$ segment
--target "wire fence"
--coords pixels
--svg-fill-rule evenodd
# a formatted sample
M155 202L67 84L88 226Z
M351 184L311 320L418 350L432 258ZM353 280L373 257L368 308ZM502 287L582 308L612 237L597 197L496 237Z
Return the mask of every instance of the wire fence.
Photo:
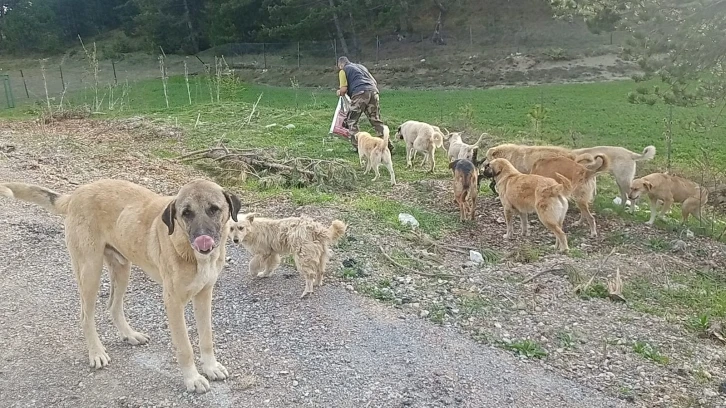
M435 44L427 37L409 38L398 35L379 36L363 42L348 38L344 44L339 40L254 43L234 43L217 46L194 56L167 55L164 60L165 75L198 75L215 69L215 59L219 57L225 69L245 71L301 70L327 72L333 69L339 56L346 55L352 60L372 65L411 71L412 64L426 61L427 67L445 69L451 66L471 63L473 57L483 62L520 53L542 55L553 60L564 60L604 52L623 43L627 34L619 32L598 36L579 30L545 32L533 30L522 30L508 34L470 31L465 38L447 37L444 44ZM107 48L100 48L96 70L92 62L78 54L57 58L27 62L7 69L0 60L0 76L7 75L4 85L5 98L0 97L0 107L39 101L56 101L68 94L93 88L111 89L141 80L162 77L159 55L135 53L118 55Z

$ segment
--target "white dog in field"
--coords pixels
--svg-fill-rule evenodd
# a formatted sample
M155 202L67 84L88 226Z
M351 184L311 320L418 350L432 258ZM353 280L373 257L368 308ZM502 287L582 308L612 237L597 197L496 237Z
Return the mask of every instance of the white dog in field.
M412 167L412 161L415 157L416 152L422 152L424 155L422 166L429 161L431 173L435 170L435 157L434 153L436 148L443 148L444 139L449 136L442 133L439 127L422 122L410 120L403 123L398 129L396 135L399 139L404 140L406 144L406 153L407 167Z
M450 162L460 159L465 159L475 163L476 154L482 139L487 134L483 132L476 143L470 145L462 141L461 132L452 132L449 137L449 147L447 153Z

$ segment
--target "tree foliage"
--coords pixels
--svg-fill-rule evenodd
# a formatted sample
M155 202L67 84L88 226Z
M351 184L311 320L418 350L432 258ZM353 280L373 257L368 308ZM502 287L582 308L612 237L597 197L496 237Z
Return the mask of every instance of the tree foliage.
M654 86L654 93L668 104L688 106L704 102L713 105L726 101L726 71L724 65L726 54L726 0L553 0L552 4L558 16L570 18L577 16L582 17L594 27L607 26L606 21L630 31L632 36L623 51L626 57L637 62L644 74L636 77L636 81L645 81L654 78L660 79L664 86Z

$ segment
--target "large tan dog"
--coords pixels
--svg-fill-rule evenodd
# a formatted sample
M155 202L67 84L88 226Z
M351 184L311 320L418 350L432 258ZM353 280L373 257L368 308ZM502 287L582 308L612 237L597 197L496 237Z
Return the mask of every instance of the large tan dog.
M495 146L487 150L486 157L487 162L498 158L505 159L518 171L525 174L530 173L535 163L540 160L556 157L566 157L575 160L576 156L569 149L557 146L535 146L511 144L508 143Z
M455 201L458 205L460 213L460 221L470 220L474 221L475 218L476 204L479 186L478 181L479 173L476 167L471 161L464 159L457 159L449 164L449 168L452 169L454 176L453 185Z
M382 163L386 167L390 175L390 179L391 185L395 185L396 183L393 167L391 153L388 147L390 136L388 127L384 125L384 134L383 138L375 137L366 132L360 132L355 135L358 144L359 160L361 167L366 161L365 175L373 168L375 176L371 181L376 181L380 176L379 167Z
M342 221L334 220L328 228L308 217L293 217L281 219L273 219L258 217L253 213L239 215L239 221L230 223L230 235L233 241L245 247L253 256L249 264L250 273L259 277L267 277L280 265L280 256L292 254L297 268L306 281L306 286L301 298L313 293L314 285L321 286L326 266L330 256L329 247L338 242L345 232L347 227Z
M486 177L494 178L499 196L504 209L504 216L507 227L507 232L503 238L510 239L513 234L512 218L516 214L520 215L522 232L524 236L529 236L528 223L528 214L536 212L540 220L556 237L555 248L560 251L565 251L569 249L566 236L562 228L568 207L568 199L571 189L570 180L559 174L555 174L558 181L548 177L520 173L507 159L495 159L486 163L483 173Z
M226 226L229 219L235 219L240 207L240 200L213 182L197 179L182 187L175 197L161 196L141 186L123 180L101 180L80 187L70 194L61 194L39 186L21 183L0 183L0 195L34 203L56 214L64 215L66 242L79 288L81 304L81 324L87 344L90 366L99 369L109 364L110 359L97 334L95 322L95 308L103 264L107 265L110 277L109 307L113 322L122 338L134 346L149 342L149 336L132 329L125 317L123 303L132 264L139 266L152 279L161 285L172 338L187 390L203 393L210 389L209 383L197 370L183 310L189 301L193 302L201 355L202 371L210 380L222 380L228 377L227 369L217 362L214 351L211 315L212 289L225 262L225 245L229 231Z
M657 152L654 146L646 146L641 154L635 153L627 149L616 146L596 146L596 147L576 149L572 151L575 155L589 154L594 156L599 155L606 155L611 160L610 171L614 178L619 189L621 200L621 205L625 208L627 201L627 196L636 173L636 162L652 160ZM634 203L631 202L630 213L634 213Z
M580 219L572 225L579 225L584 220L589 224L591 237L597 237L597 229L595 219L590 211L589 205L593 202L596 190L596 176L600 173L608 171L610 164L609 158L604 155L598 155L594 157L587 155L578 156L578 162L566 157L556 157L541 159L533 164L531 174L534 174L556 179L557 174L561 174L571 182L573 188L571 197L575 202L581 214Z
M403 123L398 129L395 136L406 142L406 153L407 167L413 167L412 161L415 159L416 152L421 152L425 155L421 164L422 168L427 162L430 163L430 172L434 172L435 168L435 151L438 147L443 149L443 140L449 136L443 134L439 127L422 122L410 120Z
M707 189L692 181L676 176L664 173L653 173L644 177L633 180L628 196L633 201L637 200L641 195L645 194L649 197L651 213L651 218L645 223L651 225L655 222L658 211L657 206L658 201L662 201L662 206L660 210L660 217L664 216L670 209L674 202L682 204L682 219L683 223L687 222L690 214L700 220L702 206L707 203L709 194Z

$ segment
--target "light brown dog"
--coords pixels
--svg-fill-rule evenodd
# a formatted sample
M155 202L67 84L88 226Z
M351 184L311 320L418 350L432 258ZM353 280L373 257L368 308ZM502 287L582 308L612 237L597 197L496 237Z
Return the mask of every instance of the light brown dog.
M329 247L338 242L345 233L347 227L342 221L334 220L328 228L308 217L293 217L278 219L262 218L252 214L239 214L237 222L230 222L230 236L234 242L242 245L253 256L249 266L250 273L258 277L267 277L280 265L280 256L292 254L298 271L306 281L305 289L300 298L313 293L315 285L321 286L326 266L330 256Z
M510 239L513 234L512 218L516 214L520 215L523 236L528 236L528 214L536 212L540 220L556 237L555 248L560 251L568 251L567 237L562 229L568 206L568 200L571 190L571 184L568 179L560 174L554 174L558 181L548 177L520 173L507 159L495 159L486 163L483 172L484 176L494 178L499 197L504 209L504 216L507 227L507 232L503 238Z
M499 158L506 159L517 170L522 173L530 173L535 163L540 160L555 157L566 157L576 161L576 155L572 153L569 149L557 146L532 146L511 144L507 143L493 147L487 150L486 157L487 162Z
M581 217L574 225L580 225L584 219L589 224L591 237L596 237L597 233L596 222L590 210L589 205L593 202L596 190L596 176L600 173L608 171L610 165L610 161L608 157L604 155L598 155L594 157L587 155L578 156L577 162L567 157L556 157L541 159L534 163L531 173L551 178L556 180L556 175L561 174L569 180L573 188L571 197L575 202L580 211Z
M709 194L707 189L692 181L676 176L665 173L653 173L644 177L633 180L628 196L633 202L646 193L650 201L651 217L645 224L651 225L654 223L658 212L657 207L657 202L662 201L662 206L660 210L660 217L664 216L670 209L674 202L682 204L682 219L683 223L687 222L690 214L700 220L702 206L707 203Z
M426 163L430 163L430 172L434 172L435 168L435 152L437 148L443 148L443 140L449 136L443 134L439 127L422 122L410 120L403 123L398 129L395 136L406 142L406 155L407 167L413 167L412 161L415 159L416 152L421 152L425 155L421 164L422 168Z
M589 154L592 155L606 155L610 160L610 172L614 177L620 192L621 204L624 209L627 202L626 198L630 190L631 185L636 173L636 163L642 161L648 161L653 159L656 153L655 146L646 146L641 154L633 152L622 147L616 146L596 146L596 147L576 149L572 151L575 155ZM634 203L631 202L630 213L634 213Z
M396 183L392 162L391 152L388 148L388 144L390 136L388 127L384 125L384 134L383 138L375 137L366 132L360 132L355 135L358 144L358 148L360 165L364 167L364 162L367 162L364 174L367 174L372 168L376 176L371 181L375 181L380 177L379 168L381 164L385 165L390 175L391 185L395 185Z
M478 171L474 164L470 161L465 159L457 159L449 164L449 168L453 170L454 177L453 182L455 201L458 205L460 213L460 221L470 220L475 221L476 202L478 193Z
M80 294L81 306L81 324L87 344L90 366L99 369L109 364L110 359L97 334L95 323L95 306L104 262L108 267L110 278L109 307L113 322L122 338L133 345L146 344L150 337L131 328L125 317L123 303L132 264L139 266L153 280L162 285L169 327L187 390L203 393L210 389L209 382L197 372L183 310L189 301L193 302L201 355L202 371L210 380L222 380L228 377L227 369L217 362L214 352L211 313L212 290L225 261L225 245L228 234L227 221L235 218L240 208L240 200L214 183L206 180L195 180L182 187L175 197L161 196L141 186L123 180L101 180L80 187L70 194L61 194L39 186L21 183L0 183L0 195L34 203L54 213L64 215L66 241Z

